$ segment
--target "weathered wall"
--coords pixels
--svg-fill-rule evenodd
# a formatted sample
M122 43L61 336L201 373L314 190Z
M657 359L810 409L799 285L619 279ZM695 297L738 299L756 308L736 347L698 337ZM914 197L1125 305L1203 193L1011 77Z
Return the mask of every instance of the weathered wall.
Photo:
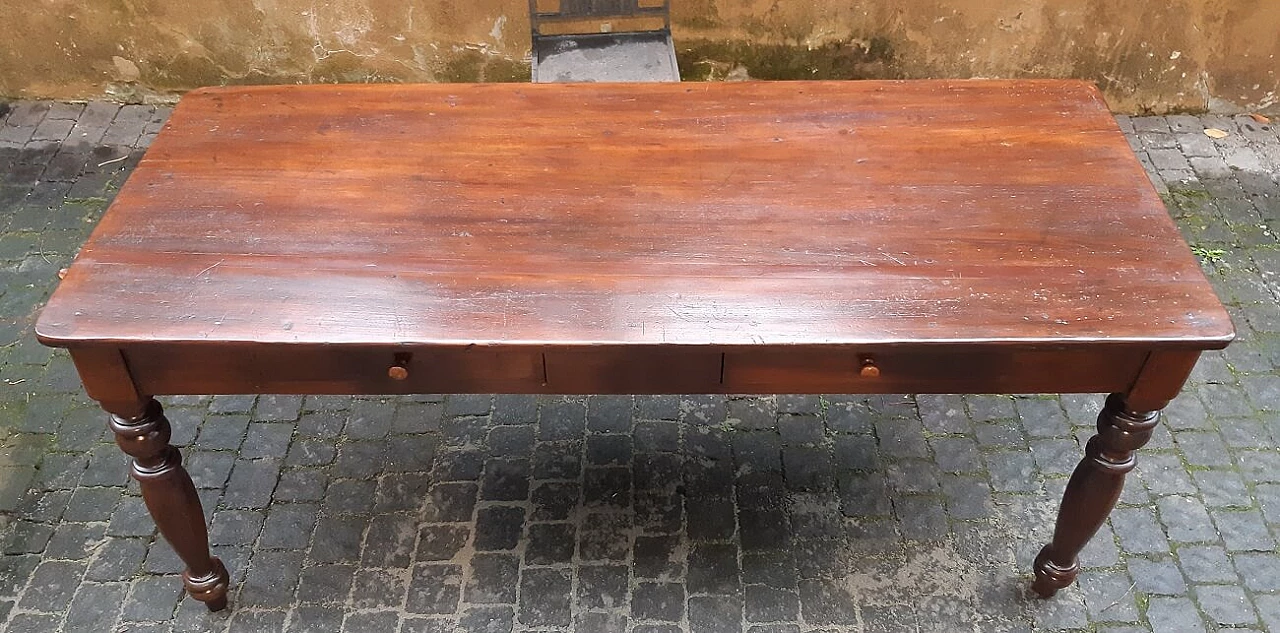
M1280 109L1280 3L1273 0L937 0L853 3L847 0L672 0L673 26L685 78L1080 77L1098 81L1118 112L1162 112L1182 110L1273 111ZM163 0L0 0L0 95L13 97L165 99L194 86L227 83L354 81L521 81L527 79L528 24L525 0L469 0L463 4L433 0L204 0L196 4Z
M811 48L838 44L845 54L850 63L869 76L908 77L1079 77L1097 81L1115 109L1128 112L1216 109L1258 110L1280 104L1280 2L1247 0L1008 0L918 0L910 2L772 2L768 0L686 0L672 6L682 32L708 39L796 44Z

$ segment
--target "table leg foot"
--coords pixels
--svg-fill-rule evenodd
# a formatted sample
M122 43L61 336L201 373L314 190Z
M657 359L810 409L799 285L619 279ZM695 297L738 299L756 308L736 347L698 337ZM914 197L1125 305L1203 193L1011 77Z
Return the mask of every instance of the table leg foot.
M1035 579L1032 585L1032 590L1042 598L1049 598L1055 595L1057 591L1071 584L1076 578L1079 572L1079 567L1078 563L1066 568L1060 567L1052 560L1053 556L1050 545L1046 545L1037 556L1033 565Z
M193 577L187 570L182 574L183 582L187 593L194 599L205 603L209 611L215 612L225 609L227 605L227 591L229 583L229 575L222 561L216 557L210 557L214 568L210 574L200 577Z
M1088 441L1084 457L1073 473L1067 485L1060 508L1052 541L1041 550L1034 563L1035 580L1031 588L1042 597L1050 597L1073 582L1079 573L1078 554L1101 526L1118 500L1127 473L1132 470L1136 463L1134 451L1147 443L1159 418L1159 411L1129 411L1123 394L1112 394L1107 399L1097 423L1097 434Z
M145 503L160 532L187 566L181 576L190 597L205 603L214 612L226 607L229 575L221 561L211 555L202 507L192 480L182 465L179 450L169 444L171 429L160 404L150 398L142 408L141 415L120 415L113 412L109 424L121 449L133 458L131 474L139 483Z

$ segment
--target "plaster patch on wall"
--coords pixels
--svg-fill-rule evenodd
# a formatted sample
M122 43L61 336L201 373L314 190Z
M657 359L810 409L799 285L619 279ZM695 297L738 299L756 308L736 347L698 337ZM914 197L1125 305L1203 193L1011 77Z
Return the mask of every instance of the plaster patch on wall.
M113 56L112 61L115 77L118 81L129 82L137 81L140 77L141 73L136 63L128 59L118 56Z
M321 4L313 1L306 13L309 34L316 41L312 49L318 63L337 53L347 53L360 57L379 52L374 48L364 54L351 50L367 43L365 36L371 31L374 24L374 17L369 7L357 0L334 0ZM329 48L326 42L336 40L335 48Z
M496 42L502 42L503 30L507 22L507 17L504 14L495 20L494 25L489 34Z

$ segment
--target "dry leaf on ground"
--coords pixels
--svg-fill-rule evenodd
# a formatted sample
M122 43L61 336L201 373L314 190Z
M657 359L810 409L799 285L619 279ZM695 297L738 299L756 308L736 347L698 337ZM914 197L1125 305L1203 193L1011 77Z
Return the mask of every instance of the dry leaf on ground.
M1229 133L1223 130L1216 128L1206 128L1203 133L1210 138L1219 139L1225 138L1229 136Z
M1266 124L1270 123L1270 118L1261 114L1253 113L1249 115L1254 121L1262 124Z

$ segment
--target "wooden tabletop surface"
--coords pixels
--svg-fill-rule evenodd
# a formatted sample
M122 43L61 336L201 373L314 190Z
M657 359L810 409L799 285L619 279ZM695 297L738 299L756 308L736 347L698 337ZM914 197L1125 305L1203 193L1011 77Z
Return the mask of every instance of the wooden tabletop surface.
M1196 348L1222 348L1233 336L1230 322L1094 86L1078 81L869 81L618 85L365 85L216 88L188 93L106 214L39 319L37 333L49 345L119 342L213 342L580 346L597 344L710 345L953 343L1071 344L1105 342Z

